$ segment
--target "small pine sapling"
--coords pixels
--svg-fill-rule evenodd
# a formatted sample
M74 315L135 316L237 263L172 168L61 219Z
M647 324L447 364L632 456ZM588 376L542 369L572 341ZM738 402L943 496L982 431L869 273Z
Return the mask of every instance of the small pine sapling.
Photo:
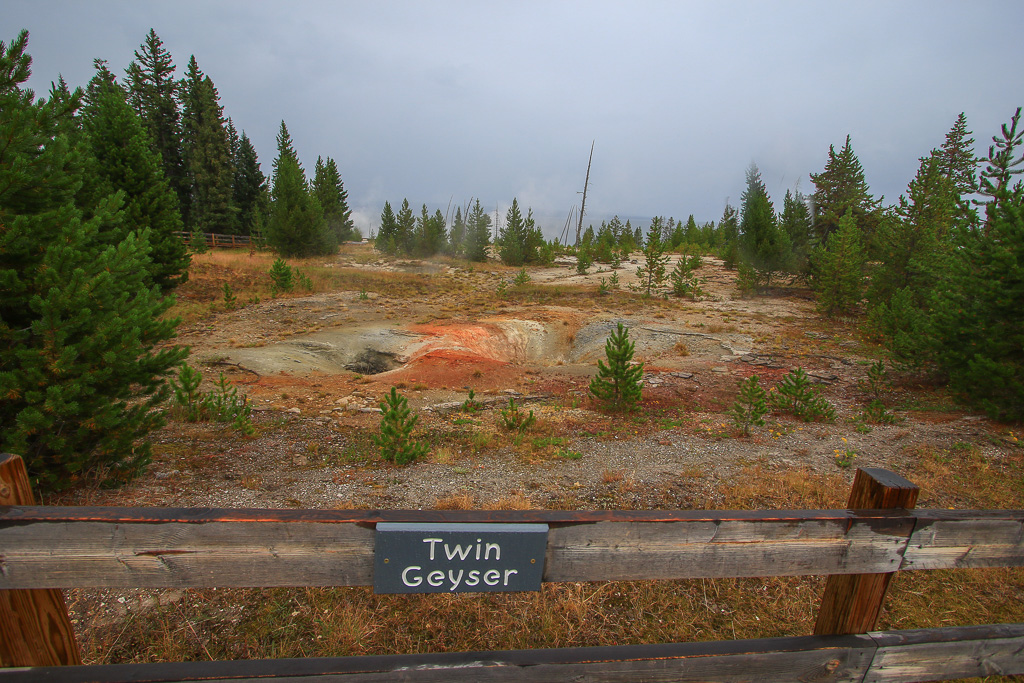
M772 406L777 409L789 412L807 422L820 418L830 422L836 419L835 408L825 399L820 396L820 390L812 386L810 378L802 368L795 368L780 381L771 395Z
M875 400L880 400L884 391L887 389L890 384L888 374L883 361L880 360L868 367L866 378L860 381L858 385L863 392Z
M632 364L635 346L634 342L629 341L629 329L618 322L617 330L608 337L606 344L607 365L598 359L598 373L589 386L590 393L613 411L632 410L637 407L641 399L641 379L643 372L643 363Z
M427 444L416 440L412 434L419 416L411 413L407 399L399 394L394 386L390 392L380 404L382 415L379 434L372 437L375 444L380 450L383 457L401 466L425 455L429 448Z
M225 282L223 286L224 305L227 310L232 310L237 304L237 298L234 294L228 282Z
M645 264L637 269L637 277L639 281L637 288L644 292L645 296L650 297L652 290L660 287L665 280L667 263L670 257L665 251L665 244L652 235L643 251Z
M518 287L528 284L531 280L531 279L524 266L517 274L513 281L513 286Z
M468 397L462 404L461 410L466 413L472 413L480 411L484 408L483 404L475 399L475 393L473 389L469 389Z
M731 412L734 423L738 428L742 428L744 436L749 436L749 425L763 426L765 422L763 417L769 410L767 403L767 393L759 384L759 378L756 374L738 382L739 395L732 407Z
M201 419L204 407L204 400L199 388L202 381L202 374L185 363L181 363L179 370L177 382L172 378L169 383L174 393L174 402L182 414L182 419L188 422L196 422Z
M613 272L608 281L608 284L611 289L619 289L620 285L620 281L617 273Z
M292 269L283 259L279 258L274 261L269 272L272 282L272 294L276 297L278 293L292 291L294 285Z
M589 249L585 247L581 247L577 254L576 270L577 274L585 275L590 267L593 263L593 255Z
M524 414L515 403L514 399L510 397L508 408L501 410L499 420L502 427L507 431L513 431L521 434L536 422L536 417L531 409L528 415Z

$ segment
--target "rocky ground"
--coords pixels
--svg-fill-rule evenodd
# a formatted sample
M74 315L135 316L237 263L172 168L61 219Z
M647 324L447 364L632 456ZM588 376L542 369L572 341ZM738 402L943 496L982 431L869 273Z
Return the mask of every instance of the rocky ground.
M593 289L610 271L580 276L569 263L530 271L531 283L521 291L510 287L513 272L465 269L444 264L340 261L337 267L428 273L452 293L426 298L379 291L331 291L298 298L272 300L213 315L181 331L207 381L222 371L249 399L258 431L245 438L224 424L172 423L154 437L156 460L146 475L117 492L87 488L63 502L187 506L428 508L457 499L468 506L505 501L510 505L548 507L703 507L716 505L716 490L756 466L851 474L843 465L887 467L913 479L907 468L917 449L970 443L997 458L1007 429L951 408L941 394L897 382L884 398L898 419L894 425L857 422L868 399L859 386L879 352L847 322L820 319L807 290L788 286L749 299L737 295L733 273L707 257L699 271L706 292L700 300L643 299L627 289L635 280L636 260L616 271L622 288L601 297ZM836 422L805 423L785 414L771 414L766 425L743 437L728 417L738 380L757 373L767 388L796 366L804 368L838 410ZM615 417L600 411L586 393L608 334L619 321L629 326L638 359L645 363L643 408L638 413ZM395 385L421 416L420 435L433 446L429 457L404 468L377 459L370 437L379 424L379 400ZM521 437L502 430L498 423L510 397L536 413L538 424ZM473 414L458 410L471 388L486 406ZM494 293L503 279L511 290L504 298ZM544 296L561 288L575 293L571 297Z

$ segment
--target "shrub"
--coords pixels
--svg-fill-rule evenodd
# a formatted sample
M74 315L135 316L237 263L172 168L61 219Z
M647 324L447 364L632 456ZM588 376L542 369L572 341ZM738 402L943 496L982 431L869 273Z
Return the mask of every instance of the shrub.
M379 447L383 457L400 465L411 462L425 455L429 448L427 444L418 441L411 435L418 420L418 415L412 414L406 398L397 393L396 387L392 387L390 392L380 404L382 415L380 426L380 435L373 435L373 442Z
M591 382L589 388L590 393L610 409L615 411L635 409L641 400L641 379L643 372L643 363L631 364L636 343L629 341L628 330L622 323L618 323L616 331L609 336L606 342L606 354L608 365L599 359L597 376Z

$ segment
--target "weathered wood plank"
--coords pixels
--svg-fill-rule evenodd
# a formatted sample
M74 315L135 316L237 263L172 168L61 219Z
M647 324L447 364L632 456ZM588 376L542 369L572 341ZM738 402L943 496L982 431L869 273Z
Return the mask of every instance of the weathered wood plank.
M379 522L530 523L567 524L606 521L630 522L755 520L766 521L861 519L886 519L905 515L882 510L856 513L846 510L585 510L360 510L125 507L25 506L0 507L0 526L11 523L100 521L126 523L151 522L174 522L195 523L220 522L310 522L375 524Z
M545 581L567 581L859 573L966 566L1015 566L1024 563L1021 533L1024 512L925 511L902 514L811 510L813 514L763 513L760 518L715 511L679 517L672 521L637 521L551 522ZM0 508L0 588L368 585L372 579L373 525L365 516L347 517L354 511L297 511L243 511L122 511L94 508L84 514L39 517L39 508ZM488 513L447 517L447 521L497 521ZM934 531L915 534L914 553L902 553L912 527ZM419 520L418 511L393 511L392 520ZM260 512L281 512L269 521L254 521ZM87 522L63 521L83 518L98 520ZM136 521L155 518L180 521Z
M37 522L0 526L0 588L29 587L111 587L314 586L365 585L372 583L374 532L369 526L349 523L223 522L193 523ZM668 522L599 522L556 527L550 531L545 581L578 581L770 575L790 575L895 570L914 519L903 517L850 519L844 516L828 520L744 520Z
M931 680L940 677L944 679L1024 674L1024 624L1005 624L977 627L961 627L867 634L874 637L879 646L873 661L864 679L864 683L890 683Z
M174 681L316 683L344 680L359 683L402 681L449 683L484 681L491 683L585 681L722 681L807 681L859 683L895 683L993 675L1024 674L1024 624L997 625L877 632L861 635L781 638L757 640L627 646L307 659L261 660L8 669L0 671L0 683L68 683L136 681L167 683Z
M411 681L446 683L486 681L495 683L528 681L536 683L561 683L565 681L649 681L653 683L673 681L703 681L796 680L829 683L857 683L870 663L877 644L865 635L833 638L800 637L743 641L465 653L453 653L318 659L267 660L53 668L0 673L0 683L99 683L130 680L163 683L174 681L269 681L317 683L340 680L356 683Z
M766 522L746 521L646 523L619 524L610 522L554 528L550 531L545 576L546 581L576 581L796 575L898 570L903 549L913 524L913 519L891 519L886 524L833 521Z
M0 666L33 666L81 664L80 652L62 592L54 589L36 589L32 590L0 590ZM0 505L34 505L35 501L24 462L19 456L0 453ZM0 561L0 575L5 568Z
M12 586L151 588L162 587L330 586L372 584L374 530L357 524L289 523L206 523L122 524L98 522L75 523L40 523L20 525L0 530L0 588Z
M1000 518L990 518L976 520L960 519L946 519L936 516L930 516L919 519L908 545L901 568L908 570L948 568L973 568L1003 566L1024 566L1024 511L1013 511Z

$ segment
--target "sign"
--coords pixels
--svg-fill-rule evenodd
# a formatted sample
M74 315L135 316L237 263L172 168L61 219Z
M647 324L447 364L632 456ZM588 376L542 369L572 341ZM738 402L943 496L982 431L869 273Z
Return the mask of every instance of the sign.
M376 524L374 579L374 593L510 592L540 590L547 543L548 524L424 523L390 523L380 522Z

